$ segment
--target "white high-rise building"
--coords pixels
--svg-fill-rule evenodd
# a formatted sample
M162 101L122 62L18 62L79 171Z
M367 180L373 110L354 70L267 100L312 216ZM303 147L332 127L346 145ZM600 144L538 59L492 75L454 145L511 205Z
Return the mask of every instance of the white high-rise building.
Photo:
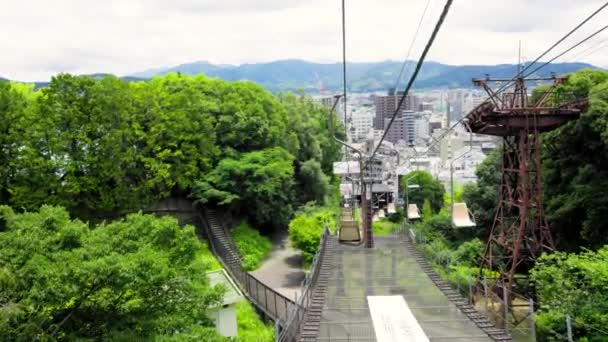
M356 111L352 113L351 122L352 128L351 132L353 133L352 139L355 141L360 141L365 140L369 133L373 127L373 112L369 111Z

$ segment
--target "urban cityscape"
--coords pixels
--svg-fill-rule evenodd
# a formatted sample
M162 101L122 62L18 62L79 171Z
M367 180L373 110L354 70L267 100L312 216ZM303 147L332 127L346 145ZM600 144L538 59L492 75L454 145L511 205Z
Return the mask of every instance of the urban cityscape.
M460 122L466 114L488 99L484 90L469 89L445 89L418 91L406 96L403 104L379 149L377 157L381 162L381 170L377 175L378 179L373 188L375 207L378 211L377 215L386 215L389 202L385 202L386 198L399 199L399 178L412 170L426 170L442 183L449 193L453 187L460 187L469 182L476 182L475 170L491 151L500 146L500 139L492 136L469 133ZM385 93L358 93L348 94L345 111L343 98L339 98L316 95L315 99L331 110L335 105L335 111L345 128L348 143L359 150L367 151L367 146L373 146L381 139L403 93L390 89ZM357 155L351 149L347 154L348 161L336 165L335 174L343 176L342 194L346 196L361 196L360 188L351 186L347 179L359 178L359 174L351 171L359 168ZM442 137L448 130L450 135Z

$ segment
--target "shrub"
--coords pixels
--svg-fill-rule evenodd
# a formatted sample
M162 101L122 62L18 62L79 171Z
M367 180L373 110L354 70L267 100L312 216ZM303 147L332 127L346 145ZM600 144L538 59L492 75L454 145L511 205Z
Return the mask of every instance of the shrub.
M308 208L306 211L298 213L294 219L289 223L289 238L292 244L295 248L300 249L303 253L304 262L309 263L311 262L319 246L320 238L324 228L324 222L328 223L331 230L335 230L335 215L334 211L327 209L316 209Z
M237 315L237 324L238 330L236 342L271 342L275 340L275 331L272 325L265 325L253 308L247 301L241 301L236 305Z
M557 253L543 256L539 258L536 265L529 275L536 286L539 301L541 305L537 318L537 325L540 333L545 333L550 330L563 331L565 314L569 314L573 320L573 331L576 338L586 337L590 341L605 341L605 335L598 333L597 329L604 329L608 324L608 294L606 290L608 286L608 245L595 252L587 251L580 254Z
M376 221L372 223L373 230L373 234L377 236L383 236L388 235L392 233L398 228L399 228L399 223L394 223L387 219L381 219Z
M478 266L481 260L484 249L485 246L481 240L476 238L472 240L464 242L458 247L454 253L454 262L464 266Z
M243 222L232 229L231 232L242 261L242 266L249 271L257 268L272 249L272 243L268 237L260 235L259 231L253 228L245 222Z

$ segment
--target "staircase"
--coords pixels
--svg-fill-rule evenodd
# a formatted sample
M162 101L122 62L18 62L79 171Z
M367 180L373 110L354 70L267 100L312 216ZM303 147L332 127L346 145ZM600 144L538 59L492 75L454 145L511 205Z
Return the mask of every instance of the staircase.
M216 249L224 264L232 270L237 270L242 271L241 266L241 261L235 244L226 228L219 221L217 212L213 209L205 208L204 213L209 226L210 239L212 239Z
M337 243L335 236L330 236L326 243L322 260L320 265L316 265L319 267L319 273L316 279L310 302L304 316L303 323L301 327L299 339L300 342L311 342L316 341L319 331L322 318L322 313L326 298L328 282L328 279L330 275L333 252Z
M478 312L458 291L454 290L450 284L444 280L434 271L432 267L416 248L409 235L405 235L406 248L414 257L423 270L435 284L444 294L462 312L493 340L502 342L513 341L510 335L502 329L497 328L488 320L486 316Z

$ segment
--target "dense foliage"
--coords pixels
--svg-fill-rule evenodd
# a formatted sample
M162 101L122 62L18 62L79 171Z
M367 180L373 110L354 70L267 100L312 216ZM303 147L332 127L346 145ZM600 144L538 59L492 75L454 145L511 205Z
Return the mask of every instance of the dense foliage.
M426 171L421 170L419 171L412 171L401 178L400 192L404 197L407 190L408 199L409 203L413 203L417 204L418 208L422 208L425 200L428 200L434 213L438 212L444 206L444 197L445 189L442 183L438 180L433 178L431 174ZM406 189L406 182L409 178L408 186L417 185L420 187L414 188Z
M567 83L561 89L564 94L575 94L579 96L589 96L590 106L587 112L583 114L580 119L572 122L555 131L545 135L543 153L545 187L546 209L558 246L563 250L575 250L581 246L596 249L608 243L608 233L606 222L608 222L608 124L608 72L600 71L584 70L571 76Z
M335 230L336 224L336 214L334 210L313 207L302 211L296 214L295 218L289 223L289 236L291 244L296 248L302 250L305 263L310 263L316 253L319 246L320 238L326 223L331 230Z
M392 221L386 218L385 219L381 219L374 221L372 225L373 231L374 236L380 236L389 235L393 233L399 228L400 224L396 222L392 222Z
M89 229L89 224L69 220L68 214L86 220L117 217L120 213L136 211L169 196L184 197L194 195L196 200L226 208L239 217L246 216L256 229L275 229L285 227L293 215L293 209L309 201L325 204L333 189L328 176L341 151L328 127L329 111L308 97L284 94L277 97L251 82L227 82L202 76L190 77L172 74L146 81L129 83L114 77L92 78L60 74L44 89L35 92L31 86L0 82L0 202L26 214L17 214L7 207L2 208L0 264L0 335L23 340L62 338L189 340L213 341L219 338L204 315L207 308L221 300L221 291L207 286L205 272L220 266L194 236L191 228L179 229L176 223L168 219L157 220L143 215L131 215L125 220ZM247 267L255 267L271 247L252 229L236 229L236 239ZM261 330L258 335L244 328L242 340L272 340L272 329L258 327L254 313L244 326ZM64 206L65 211L43 205Z
M286 94L276 97L255 84L248 82L227 82L202 76L190 77L172 74L145 82L126 82L111 76L99 79L61 74L52 79L48 87L36 92L30 87L2 82L0 88L0 203L35 211L41 204L62 205L76 217L89 218L110 213L138 210L165 196L189 196L195 184L205 182L210 186L202 190L201 200L211 200L205 193L210 187L220 192L232 191L228 179L242 171L255 178L250 183L268 181L272 186L243 186L237 197L220 198L219 203L240 214L247 212L259 212L258 216L250 218L255 225L285 226L293 212L288 203L294 198L296 207L310 200L322 201L327 195L331 165L339 157L340 148L332 139L328 124L329 111L308 97ZM265 156L284 159L275 167L259 167ZM276 218L269 215L269 207L281 208ZM242 163L247 164L238 170L226 170ZM259 196L265 197L256 203L249 202Z
M213 340L218 338L210 321L205 318L205 309L221 301L222 289L210 287L205 273L218 266L214 258L208 254L206 247L199 242L191 226L180 228L175 219L133 214L122 220L92 228L80 221L70 219L68 213L62 208L44 206L37 212L17 214L5 206L0 208L1 229L0 236L0 335L10 340L32 340L90 338L109 339L166 338L182 336L197 336L199 340Z
M477 224L481 229L478 229L480 238L485 238L485 231L492 226L495 216L496 206L498 202L499 192L501 180L501 157L502 149L494 149L476 169L477 183L469 183L464 185L462 197L474 216Z
M268 237L260 235L259 231L253 228L244 221L230 230L233 239L236 245L238 252L241 257L242 265L245 270L253 270L257 268L272 249L272 242Z
M246 213L254 224L261 227L266 225L277 228L287 224L292 212L291 202L293 201L293 157L283 149L278 147L270 149L246 153L239 159L228 158L221 161L215 169L203 180L197 183L194 193L205 203L214 202L223 205L232 205L232 209L237 213Z
M265 324L258 317L258 315L252 306L246 301L237 302L237 323L238 335L235 342L271 342L275 341L275 328L271 323Z
M573 322L573 332L576 337L586 337L586 341L606 341L606 335L597 329L602 329L608 326L608 293L606 289L608 285L608 245L595 252L589 251L579 254L556 253L542 256L531 273L531 278L536 286L539 300L542 304L537 319L538 330L541 336L554 336L554 332L566 335L565 314L571 315Z

